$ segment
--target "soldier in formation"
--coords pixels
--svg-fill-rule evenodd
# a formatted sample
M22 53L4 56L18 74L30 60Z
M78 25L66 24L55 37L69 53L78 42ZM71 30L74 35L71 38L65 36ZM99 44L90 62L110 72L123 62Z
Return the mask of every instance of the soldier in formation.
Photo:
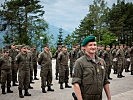
M117 77L119 78L126 77L122 75L124 67L125 62L124 64L125 60L125 56L123 46L123 44L120 44L120 48L117 50L116 55L118 62L117 61L118 66L117 71Z
M12 73L11 66L12 59L9 55L9 50L5 49L3 53L3 56L0 57L0 62L1 76L1 84L2 94L6 94L5 89L7 86L7 93L12 93L14 92L10 90L11 84Z
M34 83L33 80L33 61L32 57L33 59L32 53L30 49L30 46L26 46L27 55L29 56L30 60L29 61L30 73L30 81L29 85L29 89L33 89L33 88L30 84L33 83Z
M57 60L58 58L59 64L59 79L60 89L64 89L63 84L64 82L65 84L65 88L70 88L72 87L68 85L69 79L69 69L68 65L69 55L67 49L67 47L66 46L62 46L61 52L59 54Z
M82 48L78 51L77 55L77 59L81 57L85 54L84 47L80 47Z
M18 52L16 49L16 47L14 43L12 45L11 43L11 48L9 52L10 54L10 56L12 59L11 65L12 69L12 80L13 84L11 85L15 86L19 86L15 83L17 82L17 77L18 67L15 62L15 57L17 56Z
M32 55L32 60L33 68L34 76L34 80L39 80L37 77L37 60L39 53L36 49L36 47L34 45L31 49Z
M73 66L77 58L77 49L75 45L73 45L72 49L69 53L69 57L70 61L69 65L70 71L70 75L72 78Z
M56 72L55 71L56 78L54 79L58 80L59 72L59 63L58 58L57 60L58 55L61 51L62 46L60 44L57 48L56 52L55 52L53 57L56 59L56 64L55 68Z
M28 92L30 81L30 66L31 62L30 64L31 60L31 57L28 55L27 50L26 48L28 48L24 45L22 45L20 51L20 53L16 56L15 60L18 66L18 75L19 87L18 88L19 92L19 96L20 98L24 98L24 96L30 96L32 95ZM23 96L22 90L25 90L25 92Z
M114 72L114 74L117 74L117 70L118 68L117 65L118 67L117 63L118 61L116 57L116 53L119 48L119 46L117 44L116 47L112 50L111 55L112 53L112 64Z
M44 49L44 51L39 54L38 59L38 64L41 65L41 73L40 71L41 83L42 93L46 93L46 85L48 87L47 91L53 91L55 90L51 88L52 78L52 58L48 44L45 44Z
M102 57L104 60L106 64L106 71L108 78L108 79L112 80L112 78L110 76L112 67L111 58L110 46L108 45L107 45L105 50L102 55Z

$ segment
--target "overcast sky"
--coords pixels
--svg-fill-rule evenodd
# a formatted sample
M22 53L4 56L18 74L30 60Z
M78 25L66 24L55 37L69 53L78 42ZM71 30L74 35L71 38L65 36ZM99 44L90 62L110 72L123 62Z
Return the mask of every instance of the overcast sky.
M59 27L63 27L62 28L71 32L76 28L79 26L81 20L85 17L88 12L89 5L88 7L88 5L92 4L92 1L94 0L40 0L42 5L44 6L45 14L44 16L47 22L52 25ZM109 6L113 5L112 4L112 3L116 3L117 0L105 0L107 1ZM130 2L132 1L133 3L133 0L126 0L124 1ZM1 4L4 0L0 0Z

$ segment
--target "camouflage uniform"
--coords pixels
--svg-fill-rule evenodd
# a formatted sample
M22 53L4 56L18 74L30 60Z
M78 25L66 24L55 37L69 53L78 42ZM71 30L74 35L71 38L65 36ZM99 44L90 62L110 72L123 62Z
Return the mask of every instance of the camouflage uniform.
M97 53L98 57L102 58L104 50L104 46L101 46Z
M118 67L117 72L118 70L118 76L116 77L120 78L124 77L122 74L124 68L125 56L124 50L120 48L120 49L117 50L116 55L118 62L117 61Z
M70 61L70 66L69 64L70 70L70 74L72 78L73 66L77 58L77 54L76 49L75 47L74 49L70 51L69 55Z
M34 79L33 78L33 58L32 53L28 48L27 55L29 56L30 60L29 61L30 73L30 78L29 89L33 89L33 87L31 87L30 83L35 83L31 81Z
M83 100L102 100L102 96L103 86L107 84L109 84L109 82L106 75L105 64L105 62L100 58L96 56L95 60L92 59L86 55L83 56L76 61L74 67L74 76L73 74L72 84L77 83L78 83L80 87Z
M71 88L68 86L69 74L69 69L68 64L69 54L66 52L62 52L64 51L60 52L57 59L59 60L59 65L60 63L59 68L59 77L60 89L63 89L63 83L65 83L65 87L68 88L66 87Z
M129 62L130 57L130 53L129 48L126 48L125 51L125 72L129 72L130 60Z
M82 57L85 53L84 54L84 50L79 50L79 52L77 54L77 58L78 58Z
M6 86L5 85L7 80L7 93L12 93L14 92L10 90L11 84L12 72L11 68L11 64L12 60L10 56L6 57L7 56L3 56L0 58L0 62L1 76L1 82L2 94L5 94L5 88Z
M32 60L33 64L34 76L34 80L38 80L37 75L37 58L39 54L39 51L38 53L34 47L34 50L32 52Z
M57 50L54 55L54 57L56 60L56 64L55 68L56 70L55 74L56 76L56 80L58 80L59 68L59 62L57 58L59 53L60 53L61 50Z
M31 65L30 61L31 63L31 58L27 53L25 50L26 53L21 52L17 55L15 59L17 64L18 64L18 77L19 85L18 90L19 88L19 94L20 98L23 98L22 90L24 89L25 90L25 94L23 95L27 96L31 96L32 95L28 93L28 90L30 82L30 63ZM24 48L26 49L26 47L21 47Z
M45 88L47 85L48 87L48 91L53 91L55 90L51 89L52 77L52 58L50 52L46 52L45 50L39 54L38 59L38 64L41 65L41 70L40 74L41 80L41 84L42 92L45 93L46 93Z
M118 47L117 45L116 48L113 50L112 50L111 54L112 52L112 61L113 59L112 63L114 72L114 74L117 74L118 64L118 60L116 58L116 53L119 48ZM114 61L114 59L115 59L115 60Z
M10 52L10 56L12 59L12 64L11 62L12 70L12 76L13 86L18 86L15 84L17 81L17 77L18 67L15 62L15 57L16 57L18 53L19 52L15 50L17 49L12 49L8 52Z
M105 50L103 53L103 58L106 64L106 68L107 72L106 70L108 78L109 79L113 79L111 78L110 77L112 65L111 62L111 55L110 51Z

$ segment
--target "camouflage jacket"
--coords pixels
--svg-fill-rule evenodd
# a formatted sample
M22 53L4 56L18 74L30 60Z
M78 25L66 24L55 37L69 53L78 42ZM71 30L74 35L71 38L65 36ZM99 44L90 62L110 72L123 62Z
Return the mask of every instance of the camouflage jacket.
M5 70L10 70L11 69L11 65L12 59L9 55L9 57L2 56L0 59L0 69Z
M38 57L38 64L41 65L41 70L50 69L52 69L52 61L51 54L45 51L44 51L40 53Z
M25 53L27 54L24 54L20 52L16 57L15 59L16 63L17 65L18 63L18 69L20 70L29 71L30 69L30 64L32 63L30 63L32 58L28 55L30 54Z

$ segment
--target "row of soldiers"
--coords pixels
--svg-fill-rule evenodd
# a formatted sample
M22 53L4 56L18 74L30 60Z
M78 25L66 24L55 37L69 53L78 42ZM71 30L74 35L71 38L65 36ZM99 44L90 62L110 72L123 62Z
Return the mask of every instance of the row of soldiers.
M69 72L71 77L72 77L73 71L73 66L76 60L85 54L84 49L85 48L78 46L80 45L75 45L73 46L71 51L69 53L66 46L58 46L58 48L54 55L52 56L52 52L51 54L49 46L48 44L44 45L44 49L41 53L37 52L35 47L31 48L28 46L22 45L20 49L15 49L15 45L13 43L10 50L8 49L3 50L3 53L0 59L1 78L1 82L2 94L6 94L5 89L6 79L7 81L7 93L11 93L14 92L10 90L11 84L11 78L12 80L13 86L16 86L17 79L18 79L19 82L19 87L18 85L19 92L19 96L20 98L24 98L24 96L31 96L31 95L28 91L29 88L34 88L30 86L30 83L32 83L33 77L33 71L34 73L34 80L38 80L37 75L37 63L42 66L41 67L41 73L40 71L41 83L42 93L46 93L46 86L47 88L48 86L47 91L53 91L55 90L51 88L52 84L52 58L56 58L56 71L55 76L56 74L56 81L59 78L60 89L64 89L63 85L65 82L65 88L72 88L70 87L72 86L68 85L69 79ZM104 46L98 46L98 50L97 55L105 60L107 67L106 69L107 71L108 78L111 79L110 75L112 67L113 67L115 75L116 74L119 79L120 78L124 77L122 74L124 68L127 73L129 70L129 65L131 65L131 74L133 74L133 47L129 48L130 47L124 47L123 49L123 45L119 45L121 46L113 46L111 49L110 46L102 47ZM25 94L23 96L22 90L24 89L25 90ZM69 62L68 64L69 60L70 58L70 64ZM17 73L18 74L18 78L17 77Z
M97 56L100 56L98 57L103 58L106 64L106 70L108 78L108 79L112 80L111 76L110 78L111 70L112 69L114 70L114 74L117 74L118 79L119 78L126 77L122 74L124 69L125 69L125 72L129 72L129 69L131 69L130 72L131 70L131 75L133 75L133 47L130 47L123 44L119 44L121 45L113 45L112 48L108 45L107 46L99 45L98 44ZM69 65L70 71L69 71L70 73L71 78L72 76L73 70L73 66L76 60L85 54L84 49L83 47L79 47L81 46L77 44L73 46L69 53L69 57L70 61ZM58 46L57 52L56 50L54 57L56 58L56 71L55 76L56 74L56 80L58 80L59 66L58 55L61 51L61 46Z
M106 63L107 69L107 74L109 79L113 79L111 78L110 77L111 70L113 67L114 73L115 75L116 73L118 78L126 77L122 74L124 69L125 69L125 72L129 72L131 71L131 75L133 75L133 63L132 65L133 59L133 47L130 47L123 44L119 44L121 45L113 45L111 49L110 46L105 46L107 47L102 46L98 48L98 56L104 59ZM131 70L129 70L130 68Z
M37 58L39 53L37 52L35 47L30 48L29 46L23 45L20 46L20 49L17 49L15 44L13 44L9 47L11 48L4 48L2 54L1 52L0 62L1 84L2 94L6 94L5 88L7 87L7 93L13 93L10 88L11 86L11 80L13 86L18 86L19 94L20 98L23 98L25 94L25 97L26 96L31 96L31 94L29 94L28 89L31 88L31 89L34 88L30 86L30 83L34 83L32 82L33 78L33 71L34 73L34 80L38 80L37 75ZM22 90L25 90L25 93L23 96ZM19 87L17 84L18 80L19 82ZM18 75L18 79L17 77Z
M37 62L41 67L40 75L41 79L41 83L42 93L46 93L48 91L53 91L55 90L51 88L52 84L52 54L50 51L49 45L47 44L44 45L44 50L40 53L39 53L34 49L36 48L30 48L30 47L22 44L19 50L15 49L15 45L12 45L10 51L9 49L5 49L4 48L3 53L0 59L1 78L1 82L2 94L6 94L5 90L6 86L6 80L7 82L7 93L12 93L14 92L10 90L11 84L11 80L13 76L13 86L17 86L16 82L18 78L19 86L18 84L19 96L20 98L24 98L24 96L32 96L31 95L28 91L28 89L32 89L34 88L30 86L30 83L32 83L33 77L33 68L35 63L37 65ZM69 79L69 72L68 61L69 59L67 50L66 46L63 46L62 45L60 54L58 56L59 66L59 79L60 89L64 89L63 84L64 82L65 84L65 88L72 88L70 87L72 86L68 85ZM34 71L34 80L35 80L39 79L36 77L37 73L37 66L36 67L36 71ZM14 46L14 51L12 50L12 46ZM25 91L24 95L23 94L23 90ZM13 69L15 69L15 73L14 71ZM18 77L17 79L17 75L18 73ZM46 92L46 88L47 86L47 90ZM37 52L34 52L35 51ZM13 75L14 74L16 75Z

